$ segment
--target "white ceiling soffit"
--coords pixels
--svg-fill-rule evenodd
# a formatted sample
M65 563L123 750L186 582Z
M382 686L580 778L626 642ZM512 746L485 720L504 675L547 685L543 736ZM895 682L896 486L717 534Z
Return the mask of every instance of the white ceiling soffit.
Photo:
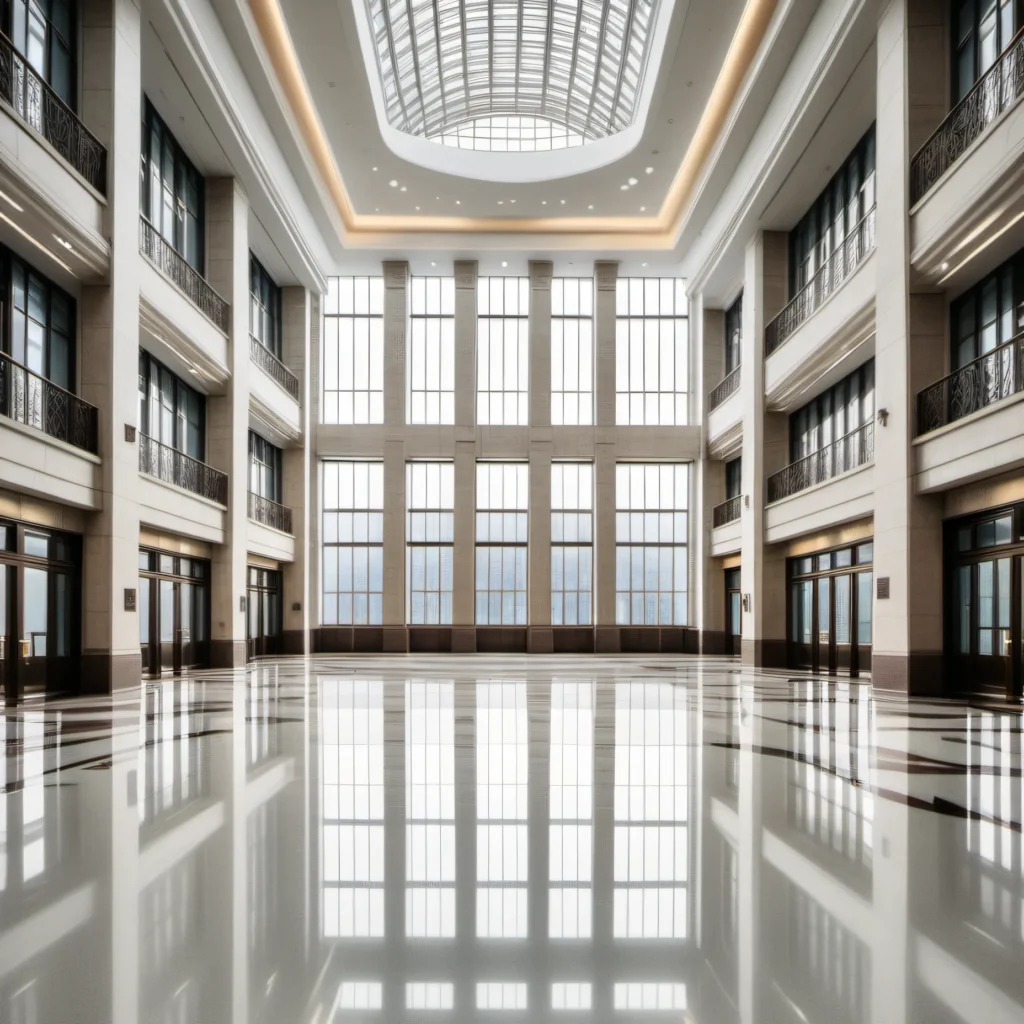
M604 166L629 154L641 141L675 0L405 0L352 0L377 121L385 144L397 156L433 170L486 181L529 182L566 177ZM501 133L513 138L487 144L467 137L488 135L491 117L502 119Z

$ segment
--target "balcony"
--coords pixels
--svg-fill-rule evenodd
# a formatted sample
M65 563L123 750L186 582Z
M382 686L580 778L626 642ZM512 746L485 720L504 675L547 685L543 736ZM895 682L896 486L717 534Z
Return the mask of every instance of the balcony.
M714 529L738 520L741 516L742 496L737 495L715 506L712 511L712 525Z
M107 153L103 146L82 123L74 112L29 65L7 37L0 32L0 99L8 104L19 118L39 135L93 188L102 195L106 195L106 173Z
M188 491L198 496L225 506L228 502L228 477L200 461L140 433L139 438L139 471L145 474Z
M917 399L917 436L931 432L970 415L1024 390L1024 332L950 374L919 392Z
M298 402L300 385L299 379L268 349L252 335L250 335L250 350L251 360L257 365L291 397Z
M788 340L804 322L834 295L854 273L875 247L875 207L871 208L846 238L829 256L810 281L765 328L765 352L768 357Z
M292 535L292 509L267 498L248 492L248 518L259 524Z
M158 233L156 229L145 217L140 217L140 252L162 275L170 281L224 334L228 334L230 306L188 262Z
M847 434L843 437L772 475L767 479L767 503L773 503L830 480L859 467L873 462L874 450L874 423L868 423Z
M709 412L714 410L739 390L741 380L740 373L741 367L737 365L711 392L709 398Z
M1014 39L996 62L967 95L953 109L912 159L910 173L911 205L916 204L943 177L974 143L1008 110L1015 106L1024 92L1024 30Z
M23 424L40 430L49 436L93 454L98 453L98 409L73 394L10 359L6 354L0 353L0 415Z

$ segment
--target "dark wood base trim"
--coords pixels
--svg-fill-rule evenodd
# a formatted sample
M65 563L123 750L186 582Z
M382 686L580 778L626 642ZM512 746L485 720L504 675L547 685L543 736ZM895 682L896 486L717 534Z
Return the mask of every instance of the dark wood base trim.
M595 638L595 647L596 653L606 654L611 653L620 653L621 647L620 629L616 626L599 626L596 627Z
M281 650L284 655L304 655L307 651L307 638L309 642L308 651L313 651L312 637L304 630L283 630L281 634Z
M593 653L595 649L595 630L591 627L562 626L564 627L552 627L552 651L556 654L582 654Z
M383 626L383 652L388 653L409 653L409 641L408 628L404 626Z
M453 626L451 633L451 653L475 653L477 649L476 627L472 626Z
M511 627L477 626L476 631L476 649L478 653L528 653L528 642L527 635L528 631L526 627Z
M141 653L136 652L113 655L100 651L90 651L82 654L79 692L83 694L106 694L130 687L139 685L142 673Z
M944 695L947 691L944 682L944 659L941 652L914 652L904 655L883 654L872 651L871 666L871 680L873 688L894 691L912 697L932 697Z
M247 661L247 644L245 640L213 639L210 642L210 668L237 668L244 667Z
M527 645L529 654L553 654L553 629L549 626L530 626L528 630Z
M761 638L752 640L744 638L741 642L741 660L744 665L763 668L787 668L787 644L785 640Z
M717 630L705 630L700 633L700 653L703 655L723 655L727 653L726 646L726 632Z

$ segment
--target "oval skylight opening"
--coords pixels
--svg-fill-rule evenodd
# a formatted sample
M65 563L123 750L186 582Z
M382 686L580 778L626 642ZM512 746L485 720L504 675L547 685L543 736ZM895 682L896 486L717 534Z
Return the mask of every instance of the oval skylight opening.
M586 141L583 135L570 129L564 125L544 118L523 116L492 116L476 118L428 138L449 147L480 152L545 152L582 146Z

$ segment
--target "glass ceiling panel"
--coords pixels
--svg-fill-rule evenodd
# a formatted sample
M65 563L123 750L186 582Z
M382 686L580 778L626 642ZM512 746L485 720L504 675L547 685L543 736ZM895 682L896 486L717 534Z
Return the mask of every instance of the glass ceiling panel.
M633 123L650 47L650 37L658 0L366 0L390 125L402 131L466 149L546 149L577 145L619 132ZM533 145L495 146L493 130L458 131L485 118L488 129L522 115L522 127L557 126L549 141L542 129Z

